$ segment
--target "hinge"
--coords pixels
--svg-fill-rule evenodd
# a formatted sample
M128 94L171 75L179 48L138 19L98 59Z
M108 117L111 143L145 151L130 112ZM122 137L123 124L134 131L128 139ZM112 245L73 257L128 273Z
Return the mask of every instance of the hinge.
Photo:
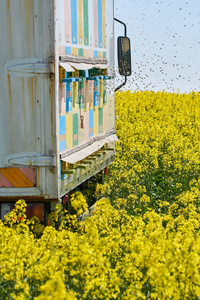
M35 74L45 74L52 73L53 69L53 67L48 63L43 63L37 62L39 63L32 63L20 64L16 65L8 66L8 73L18 73Z
M56 156L54 155L50 156L40 155L32 155L34 156L29 156L17 157L8 159L8 164L11 165L29 166L38 167L52 167L56 166Z
M5 68L8 73L14 75L23 75L34 76L38 74L51 74L55 73L55 61L53 57L50 57L48 62L38 62L30 59L29 62L26 58L26 60L15 60L7 61L5 65Z

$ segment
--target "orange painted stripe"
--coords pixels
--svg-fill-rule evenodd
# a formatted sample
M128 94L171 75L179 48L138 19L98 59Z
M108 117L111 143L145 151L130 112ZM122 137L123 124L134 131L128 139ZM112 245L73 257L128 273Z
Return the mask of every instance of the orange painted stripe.
M15 187L34 187L34 185L19 169L15 168L2 168L0 171L3 176L8 179L11 184Z
M65 141L66 137L65 134L64 134L60 135L59 141L60 140L61 141Z
M14 187L7 178L4 177L3 174L0 173L0 188L13 188Z

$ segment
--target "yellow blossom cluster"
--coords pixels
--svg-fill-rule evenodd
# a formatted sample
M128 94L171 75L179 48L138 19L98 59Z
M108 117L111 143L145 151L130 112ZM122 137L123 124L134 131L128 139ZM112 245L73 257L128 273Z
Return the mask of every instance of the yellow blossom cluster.
M79 216L84 213L84 212L88 210L88 205L86 201L81 192L77 192L73 194L72 193L70 200L71 205L75 211L77 215L78 216Z
M70 299L152 299L198 299L200 292L199 282L200 278L200 217L196 210L195 205L191 205L193 200L199 196L199 189L193 187L187 193L179 197L179 201L187 204L179 213L178 218L173 216L173 207L170 214L161 215L153 211L149 211L139 217L129 215L124 207L126 201L118 198L118 208L114 208L106 197L97 202L93 214L88 218L78 223L76 231L63 228L57 230L51 226L46 227L40 239L35 238L27 226L22 228L20 223L14 228L0 222L0 241L1 245L0 260L1 269L0 284L0 299L15 299L19 300L32 299L40 300L53 299L61 300Z
M198 180L199 176L200 156L200 93L185 94L161 92L133 92L127 91L116 93L116 124L117 134L119 141L116 145L116 155L114 163L111 166L111 173L108 178L108 184L109 188L102 186L98 187L98 193L102 196L108 197L113 201L119 197L129 199L127 203L130 213L137 214L145 211L142 198L144 194L149 197L148 206L158 210L160 201L166 201L170 204L176 201L176 197L181 193L189 189L190 180Z
M87 300L100 299L134 300L149 299L175 300L200 299L200 180L199 176L200 130L200 97L199 93L183 94L171 94L164 92L138 92L132 93L128 91L116 94L116 124L119 141L116 151L116 158L104 185L97 185L97 194L99 198L91 215L83 219L79 217L87 208L87 204L81 193L76 193L71 197L72 215L68 215L66 211L61 207L49 217L52 225L58 224L57 229L50 225L44 228L40 238L36 237L42 230L37 231L37 220L26 220L25 211L25 202L21 200L17 202L16 207L6 218L6 223L0 222L0 299L35 300L55 299L60 300L83 299Z

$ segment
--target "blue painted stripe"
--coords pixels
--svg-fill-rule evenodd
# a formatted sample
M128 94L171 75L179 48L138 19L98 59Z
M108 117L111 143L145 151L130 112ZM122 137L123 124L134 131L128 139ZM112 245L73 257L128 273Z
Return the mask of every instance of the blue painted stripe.
M93 124L94 120L93 122L94 116L94 114L93 109L89 111L89 137L90 139L93 135Z
M94 80L94 85L93 83L94 91L94 95L93 99L94 99L93 105L96 106L98 106L99 100L99 80Z
M68 82L67 84L66 82L66 112L68 112L72 111L72 83Z
M75 82L81 82L82 80L83 79L75 78L66 78L61 80L63 81L62 82L68 83Z
M66 150L66 141L61 141L60 144L60 151L62 151Z
M71 55L72 54L72 50L71 47L65 46L65 53Z
M59 119L59 134L62 135L62 134L66 134L66 117L64 116L60 116Z
M98 58L98 51L94 50L94 58Z
M72 37L72 42L73 44L77 44L78 42L78 33L77 16L77 0L71 0L71 21Z
M60 135L65 135L65 140L61 141L60 141L59 145L60 143L60 151L62 151L66 149L66 116L60 116L59 119L59 135L62 136Z
M102 35L103 37L102 30L102 0L98 0L98 36L99 48L103 48L103 42Z

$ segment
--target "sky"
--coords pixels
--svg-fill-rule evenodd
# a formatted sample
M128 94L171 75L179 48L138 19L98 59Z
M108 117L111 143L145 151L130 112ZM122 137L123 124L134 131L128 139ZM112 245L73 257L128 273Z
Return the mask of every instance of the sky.
M189 93L193 91L200 92L200 0L114 0L115 6L115 18L119 19L127 24L127 35L131 41L131 45L132 75L127 78L129 82L121 89L142 90L146 90L174 92ZM124 27L115 21L115 41L118 35L123 35L124 31ZM117 76L116 84L123 82L123 77Z

